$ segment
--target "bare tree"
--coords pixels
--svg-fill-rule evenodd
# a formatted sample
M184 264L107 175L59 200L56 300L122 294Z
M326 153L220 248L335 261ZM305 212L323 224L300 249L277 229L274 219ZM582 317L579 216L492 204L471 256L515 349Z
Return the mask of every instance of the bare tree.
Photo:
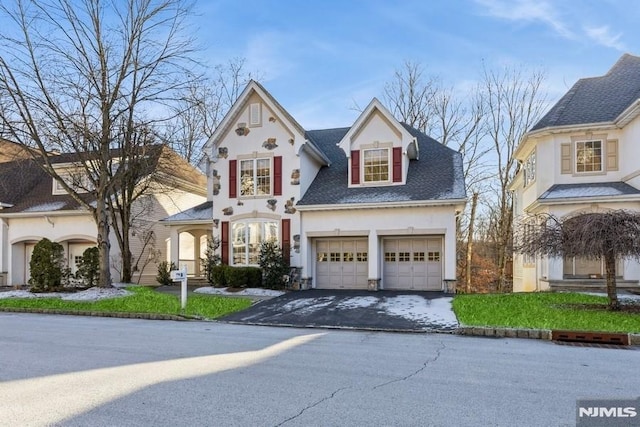
M233 58L226 63L216 66L213 77L194 80L182 90L176 102L172 106L172 110L175 116L168 124L165 139L175 151L191 163L195 163L200 159L202 146L213 133L218 125L250 80L258 80L259 76L255 73L245 71L245 58Z
M625 257L634 258L640 260L640 213L621 210L612 211L583 213L561 219L551 215L542 215L530 218L520 224L516 229L515 250L520 253L531 256L539 255L557 257L584 257L588 259L604 260L606 275L607 292L610 310L619 310L620 306L617 296L616 271L616 260Z
M491 228L496 250L496 258L499 276L498 291L504 290L507 279L507 265L510 255L513 221L512 200L509 185L517 171L517 163L513 155L522 136L540 117L543 110L545 97L540 91L545 76L537 70L527 74L520 68L506 68L500 71L487 70L486 66L483 70L483 98L487 115L487 135L493 146L492 152L496 156L495 181L495 192L497 196L493 204L491 215Z
M192 72L186 68L192 48L191 40L182 34L190 8L181 0L129 0L123 1L79 0L57 0L39 1L20 0L10 5L4 2L0 8L6 24L0 31L0 123L7 137L23 146L32 148L39 165L59 183L77 202L91 213L97 226L97 239L100 258L99 286L111 286L109 235L110 231L109 200L119 193L130 163L120 158L125 152L113 152L113 147L133 145L140 129L150 128L167 117L164 113L175 92L189 83ZM56 168L49 155L51 150L76 154L74 170ZM159 117L150 118L151 111Z

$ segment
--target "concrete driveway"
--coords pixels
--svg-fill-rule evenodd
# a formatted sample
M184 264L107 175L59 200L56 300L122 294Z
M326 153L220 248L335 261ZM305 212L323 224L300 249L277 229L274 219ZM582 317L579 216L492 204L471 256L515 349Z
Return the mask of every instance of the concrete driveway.
M269 300L260 302L245 310L219 319L225 322L245 324L280 326L339 328L392 331L435 332L453 332L458 326L457 319L451 308L451 296L440 292L364 291L307 290L289 293Z

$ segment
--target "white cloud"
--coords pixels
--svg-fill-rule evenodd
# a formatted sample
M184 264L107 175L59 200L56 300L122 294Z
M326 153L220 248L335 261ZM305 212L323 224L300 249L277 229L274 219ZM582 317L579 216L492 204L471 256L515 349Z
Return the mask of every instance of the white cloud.
M575 38L574 34L560 18L558 12L551 3L541 0L519 0L515 1L503 0L476 0L476 3L486 8L485 12L491 16L512 21L539 22L551 27L555 32L564 37L571 39Z
M605 25L606 26L594 27L585 27L584 30L589 38L601 45L607 47L613 48L622 51L626 50L625 46L620 40L622 33L615 34L611 34L609 27Z

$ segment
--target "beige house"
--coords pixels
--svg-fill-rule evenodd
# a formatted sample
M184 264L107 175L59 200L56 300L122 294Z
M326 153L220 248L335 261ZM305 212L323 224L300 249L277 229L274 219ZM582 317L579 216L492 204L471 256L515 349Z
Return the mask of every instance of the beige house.
M15 286L28 283L30 276L29 262L35 244L45 237L64 246L68 266L74 273L83 251L96 244L97 228L91 215L33 160L24 159L0 163L0 284ZM134 279L143 283L154 284L157 272L157 262L167 258L166 246L169 236L168 229L158 222L162 218L188 208L205 200L206 178L168 147L157 145L149 148L146 154L152 164L149 170L153 170L144 181L150 191L133 205L133 225L131 235L131 247L134 258ZM54 167L71 177L78 171L78 154L59 154L51 157ZM117 281L120 276L119 266L121 262L119 248L115 236L111 235L111 260L113 280Z
M640 57L624 54L605 76L580 79L523 138L514 155L522 166L511 185L514 197L514 212L516 227L521 227L531 221L530 215L544 213L561 217L575 213L619 209L640 211L640 144ZM514 259L514 291L529 291L588 286L603 285L604 267L602 261L577 258L530 258L515 254ZM618 287L637 287L640 276L640 265L636 260L622 259L618 261Z
M251 81L205 146L203 166L208 178L207 203L164 220L171 230L171 260L178 263L182 256L178 247L182 234L201 235L213 223L213 235L221 240L220 254L224 263L232 265L257 265L261 241L276 240L283 247L292 268L292 280L306 287L342 289L404 289L441 291L456 278L456 216L464 207L466 197L461 155L418 131L397 121L379 101L374 98L351 127L307 131L257 82Z

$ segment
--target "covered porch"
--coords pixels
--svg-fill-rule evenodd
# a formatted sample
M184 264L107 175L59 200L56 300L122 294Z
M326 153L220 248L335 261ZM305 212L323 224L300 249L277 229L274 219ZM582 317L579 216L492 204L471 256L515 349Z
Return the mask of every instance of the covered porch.
M187 269L187 276L192 279L204 279L206 273L203 267L202 259L206 256L207 241L212 238L213 221L212 216L212 202L209 201L164 219L160 221L170 229L169 237L166 241L167 262L175 264L179 268L184 265Z

